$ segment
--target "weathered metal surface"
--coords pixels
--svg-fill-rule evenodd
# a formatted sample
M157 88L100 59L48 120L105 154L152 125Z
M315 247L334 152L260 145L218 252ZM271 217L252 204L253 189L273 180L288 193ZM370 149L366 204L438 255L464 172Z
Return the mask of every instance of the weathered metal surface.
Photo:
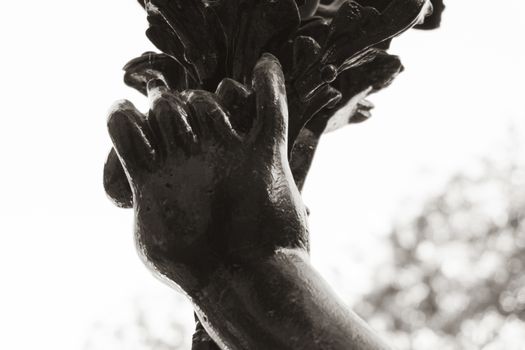
M429 10L424 0L405 0L344 2L335 14L336 18L317 16L300 19L295 2L291 0L265 1L242 0L204 1L177 1L155 0L141 3L147 10L150 27L147 32L148 36L164 53L159 54L149 52L131 61L125 67L125 83L145 94L147 81L154 78L161 79L169 88L180 91L187 89L200 89L215 91L220 81L228 77L250 88L248 82L256 59L265 51L269 51L279 58L284 70L288 94L290 121L289 147L292 170L300 167L292 164L296 158L302 164L305 158L313 158L313 154L293 154L292 150L305 125L313 118L325 119L344 106L339 100L344 93L346 102L351 91L341 90L339 75L348 70L360 70L362 65L366 63L367 71L375 75L382 75L392 66L388 59L376 60L377 56L385 57L389 40L419 21ZM126 182L123 171L114 154L110 154L105 166L104 177L105 190L117 205L127 208L132 206L131 192ZM307 171L294 176L299 183L304 183ZM364 80L352 84L365 87L368 77L364 75ZM309 7L317 2L306 1L303 6ZM361 5L377 5L380 10ZM300 146L296 149L307 151L309 147Z
M143 115L128 102L117 104L109 120L109 128L116 150L110 152L104 170L104 186L110 198L120 207L135 209L137 242L145 263L164 279L175 284L193 299L199 318L193 348L202 350L223 348L240 349L385 349L359 320L331 298L329 290L322 288L319 276L300 258L308 253L307 213L298 192L303 186L319 140L323 133L369 119L372 106L364 98L388 86L402 69L400 60L386 52L392 38L414 26L427 30L439 26L443 3L439 0L432 1L435 10L428 20L432 7L428 0L293 1L289 0L139 0L147 13L149 25L147 36L163 53L147 52L125 65L125 83L151 98L151 110ZM277 293L251 298L253 284L276 283L275 277L284 287ZM285 271L291 266L300 275L270 276L260 271L260 266ZM294 305L290 310L281 300L294 300L298 295L309 296L312 306ZM279 299L280 310L271 310L277 317L270 322L261 310ZM228 299L215 300L216 288L227 288ZM334 313L314 320L312 310ZM246 279L246 273L256 271L260 274ZM307 317L301 328L294 324ZM236 303L251 302L240 309ZM329 322L333 329L324 329Z
M265 53L254 68L252 88L255 97L248 129L234 128L229 111L218 95L201 90L186 90L180 93L169 89L161 80L151 80L146 89L151 102L151 111L147 116L139 113L129 101L117 102L108 119L108 129L118 157L124 168L132 190L135 215L135 238L139 252L144 262L158 277L185 292L193 302L200 321L213 340L221 349L388 349L360 319L347 310L308 262L309 241L306 208L292 176L288 160L288 112L284 76L277 58Z

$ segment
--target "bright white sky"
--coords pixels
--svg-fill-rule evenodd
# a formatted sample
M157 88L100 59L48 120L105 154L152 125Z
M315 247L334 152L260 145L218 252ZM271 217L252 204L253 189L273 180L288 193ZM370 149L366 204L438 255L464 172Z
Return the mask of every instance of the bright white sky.
M105 197L101 182L102 168L110 143L105 126L107 110L116 99L127 98L144 108L145 98L123 85L121 67L130 59L152 48L145 37L146 21L142 10L133 0L53 1L5 1L0 14L2 84L0 88L3 127L0 138L0 158L4 164L0 176L0 232L2 239L0 246L0 349L82 349L88 333L98 321L126 324L127 312L136 298L152 303L173 298L172 292L151 277L135 254L131 233L132 211L116 209ZM305 191L305 201L312 211L311 222L314 262L345 298L367 289L368 275L359 272L359 263L381 260L381 251L375 248L396 215L403 214L405 198L417 198L438 188L448 175L459 169L469 169L480 156L504 152L504 143L510 127L525 131L523 84L525 80L525 1L449 0L441 30L434 32L411 32L394 42L392 51L402 57L406 70L391 87L372 98L376 105L372 121L327 135L322 141ZM190 309L169 310L158 302L154 310L191 319ZM333 272L336 266L343 267L355 283L352 287Z

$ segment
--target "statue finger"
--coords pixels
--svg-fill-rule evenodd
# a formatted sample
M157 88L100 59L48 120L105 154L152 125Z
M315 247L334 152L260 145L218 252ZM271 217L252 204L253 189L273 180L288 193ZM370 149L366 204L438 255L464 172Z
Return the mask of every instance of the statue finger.
M108 120L108 130L116 152L121 162L129 177L133 178L139 173L144 170L149 170L153 168L157 154L152 143L151 133L148 129L145 117L128 101L122 101L115 104L110 113Z
M253 128L254 136L254 140L257 146L275 151L277 149L282 148L286 153L287 143L288 117L288 111L285 82L281 66L278 60L273 56L269 54L264 54L259 60L254 69L253 76L253 87L255 91L256 101L256 120Z
M170 91L167 86L158 80L153 80L148 83L148 96L150 100L151 107L150 116L152 126L157 132L166 151L172 152L179 147L186 152L190 152L192 146L196 141L195 135L188 121L188 112L184 103L177 92Z

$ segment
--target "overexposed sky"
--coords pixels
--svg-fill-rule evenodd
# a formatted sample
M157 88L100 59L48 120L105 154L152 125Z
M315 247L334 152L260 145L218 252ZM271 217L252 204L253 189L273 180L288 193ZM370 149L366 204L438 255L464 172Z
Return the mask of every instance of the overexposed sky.
M1 108L0 158L3 163L0 174L0 277L0 349L83 349L87 335L97 322L108 318L125 323L127 311L138 297L148 304L171 298L172 292L153 278L137 258L132 241L132 211L115 208L105 196L102 186L102 168L110 143L105 126L107 110L115 100L127 98L144 109L147 105L144 97L123 85L121 68L130 59L152 48L145 36L146 20L143 11L133 0L54 1L7 1L0 12L1 66L0 104ZM359 271L359 261L379 261L382 253L375 248L397 214L401 213L406 199L434 191L454 171L471 168L481 156L505 152L504 144L511 126L523 135L525 128L524 95L525 67L525 1L449 0L441 29L433 32L413 31L396 40L391 51L401 56L406 68L391 87L370 98L376 104L373 120L325 136L321 143L305 189L305 201L312 211L311 224L314 262L341 294L347 296L367 289L367 276ZM333 271L333 266L344 266L357 283L347 286ZM191 311L187 308L172 312L191 321ZM162 304L151 307L167 312Z

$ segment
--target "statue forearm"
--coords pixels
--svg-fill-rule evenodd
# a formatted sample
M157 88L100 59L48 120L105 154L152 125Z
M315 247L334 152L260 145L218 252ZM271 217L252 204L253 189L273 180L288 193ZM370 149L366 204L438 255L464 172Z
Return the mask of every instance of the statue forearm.
M348 310L309 262L305 252L298 250L282 250L262 261L221 269L214 273L205 287L193 297L199 317L216 342L226 349L341 349L372 350L389 349L356 314Z

